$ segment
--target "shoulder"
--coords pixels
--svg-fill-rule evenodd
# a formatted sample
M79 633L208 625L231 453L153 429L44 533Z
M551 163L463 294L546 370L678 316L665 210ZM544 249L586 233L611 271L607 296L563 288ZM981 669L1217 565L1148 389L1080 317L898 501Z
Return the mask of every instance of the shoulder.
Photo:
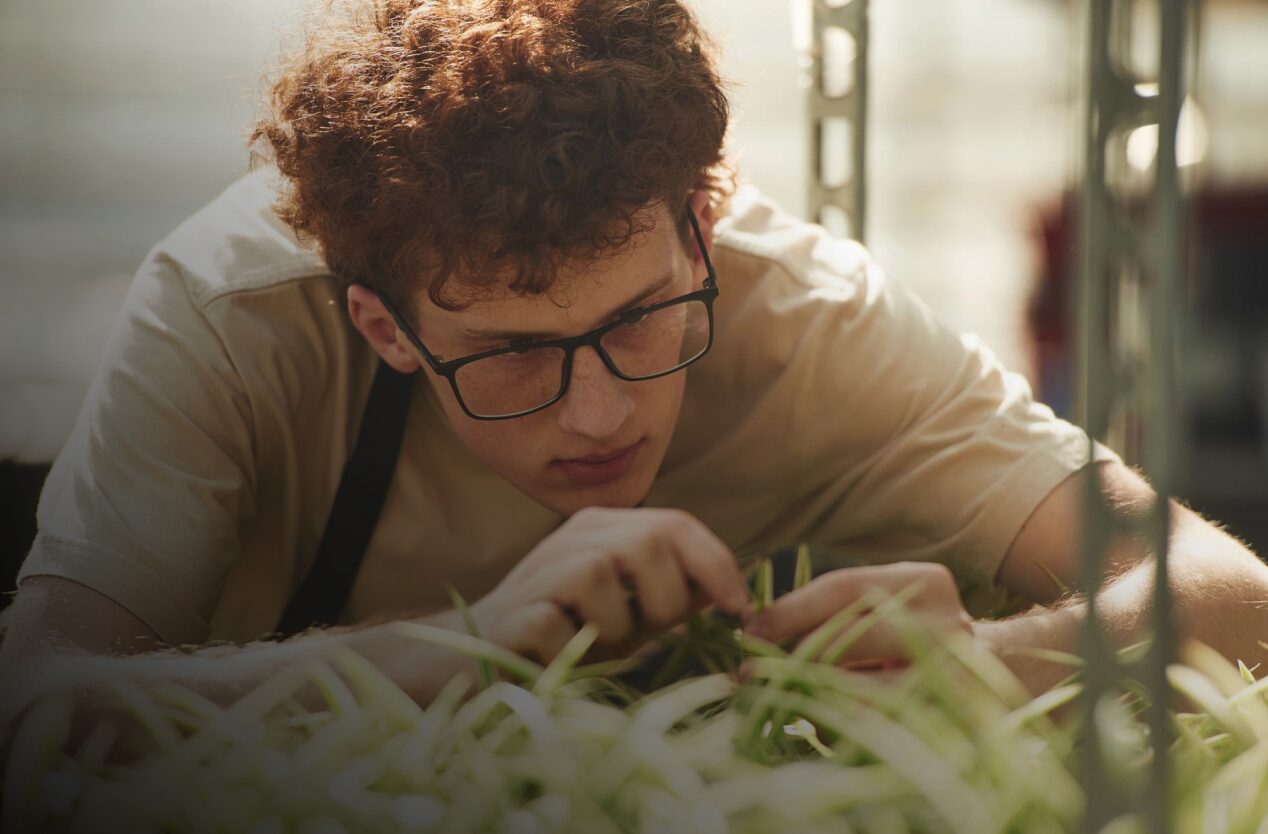
M874 452L922 414L929 404L954 395L955 386L971 386L989 359L941 322L926 304L884 273L862 244L832 237L818 225L798 220L749 189L737 195L734 210L719 226L715 241L719 294L715 307L714 353L694 371L689 386L689 405L697 410L703 424L714 425L743 414L742 431L780 437L786 466L795 466L795 459L816 468L829 447L837 457L852 459Z
M265 405L287 414L326 402L353 371L369 365L368 352L348 320L339 296L338 284L316 248L299 241L273 210L277 191L276 169L262 168L238 180L154 247L132 282L114 332L122 353L115 357L120 368L144 373L150 384L167 384L181 360L204 374L215 369L222 388L237 391L255 405Z
M255 291L265 291L310 279L329 279L329 270L316 248L299 240L274 212L279 176L274 168L265 167L242 177L211 202L184 222L151 250L149 261L179 273L191 299L199 308L205 308L222 298Z
M874 325L888 317L886 298L890 293L887 279L864 246L855 241L834 238L821 227L796 218L749 186L736 193L731 212L717 223L713 255L720 292L716 307L718 329L714 344L727 367L716 370L740 384L763 389L770 374L784 376L800 359L817 356L826 343L855 342L877 334Z
M857 241L834 238L821 227L795 217L751 186L744 186L735 195L729 213L718 221L715 236L715 259L745 288L758 282L780 284L789 292L805 291L826 286L843 286L860 281L871 263L870 253Z
M314 364L313 373L322 374L327 355L354 350L336 281L315 246L300 241L274 211L279 186L277 170L266 166L239 179L155 246L134 279L123 309L123 321L190 342L189 349L200 354L225 353L239 373L262 372L259 356L270 355L270 366L276 366L291 354Z

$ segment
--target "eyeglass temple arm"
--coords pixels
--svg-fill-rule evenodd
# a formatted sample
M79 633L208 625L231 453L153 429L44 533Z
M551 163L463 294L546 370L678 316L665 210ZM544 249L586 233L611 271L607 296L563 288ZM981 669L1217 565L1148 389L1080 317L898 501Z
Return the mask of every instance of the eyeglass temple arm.
M427 348L413 328L405 319L397 306L385 295L379 291L368 287L380 301L388 311L396 323L407 335L430 365L434 368L444 363L444 359Z

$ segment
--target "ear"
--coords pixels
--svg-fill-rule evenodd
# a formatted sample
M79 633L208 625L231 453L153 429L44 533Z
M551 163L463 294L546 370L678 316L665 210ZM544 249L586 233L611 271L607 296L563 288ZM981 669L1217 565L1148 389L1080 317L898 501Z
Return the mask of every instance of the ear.
M398 327L394 318L375 293L364 286L353 284L348 288L347 297L349 315L354 325L381 358L396 371L403 373L411 373L419 369L421 363L407 337Z
M689 206L697 221L706 249L712 254L713 236L713 230L715 219L713 206L709 192L702 190L696 190L689 201ZM691 254L692 254L693 265L703 268L703 258L693 245Z

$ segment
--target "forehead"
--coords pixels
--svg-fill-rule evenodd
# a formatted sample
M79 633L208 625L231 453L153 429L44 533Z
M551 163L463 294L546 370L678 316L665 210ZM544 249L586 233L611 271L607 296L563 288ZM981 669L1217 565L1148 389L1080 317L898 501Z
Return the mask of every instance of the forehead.
M636 235L623 247L562 264L548 290L540 294L518 294L506 289L496 289L468 300L458 310L444 310L432 303L424 290L418 295L419 320L430 324L445 323L461 328L477 327L491 329L513 326L525 330L548 329L553 325L565 326L609 314L624 302L675 274L681 268L683 251L676 226L662 209L651 229Z

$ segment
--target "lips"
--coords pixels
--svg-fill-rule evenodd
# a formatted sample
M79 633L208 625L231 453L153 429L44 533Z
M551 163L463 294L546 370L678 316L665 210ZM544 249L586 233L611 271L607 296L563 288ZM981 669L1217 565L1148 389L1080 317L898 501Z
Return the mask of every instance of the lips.
M629 470L643 445L641 440L624 448L606 452L596 453L577 458L553 461L552 465L577 484L584 485L597 485L615 480L623 475Z

